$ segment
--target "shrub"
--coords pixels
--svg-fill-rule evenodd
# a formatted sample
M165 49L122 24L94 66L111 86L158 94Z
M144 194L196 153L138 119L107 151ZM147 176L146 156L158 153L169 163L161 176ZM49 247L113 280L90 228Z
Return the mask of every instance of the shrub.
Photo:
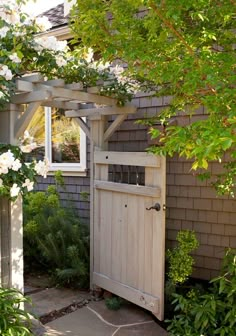
M235 336L236 324L236 250L229 249L226 254L224 260L221 275L218 277L210 281L208 290L203 294L193 289L186 294L188 295L173 294L174 298L173 304L177 313L172 321L166 321L171 324L167 328L171 336L200 336L211 336L215 335L224 336Z
M176 239L179 244L172 250L167 250L167 256L169 263L169 267L168 276L170 280L174 285L184 283L192 273L192 269L194 262L193 257L189 254L199 246L199 244L193 231L184 230L178 232Z
M24 226L25 264L32 269L37 269L48 272L49 269L52 277L57 284L68 286L83 286L87 287L89 270L89 239L88 228L80 222L80 220L75 212L73 207L68 203L66 207L62 207L60 196L56 186L49 186L45 192L36 192L27 195L24 200Z
M28 301L21 293L15 289L1 288L0 286L0 336L29 336L33 335L28 327L30 320L29 314L24 311L21 307L22 303Z

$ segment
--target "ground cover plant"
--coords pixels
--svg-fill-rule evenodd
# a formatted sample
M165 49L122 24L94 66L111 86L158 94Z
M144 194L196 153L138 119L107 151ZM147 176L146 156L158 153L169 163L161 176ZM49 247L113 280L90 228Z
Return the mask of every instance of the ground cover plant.
M196 289L192 289L185 295L175 293L173 302L172 302L175 307L175 314L169 325L167 329L172 336L200 336L211 336L215 335L224 336L234 336L236 328L236 250L229 249L226 253L222 267L222 271L220 276L210 281L208 289L203 293Z
M0 287L0 336L33 336L29 328L30 324L30 317L28 313L23 310L21 305L28 300L19 292L15 289L11 289L5 288Z
M43 192L35 192L28 195L24 198L24 254L26 270L33 270L50 274L54 283L64 286L83 287L88 287L89 261L89 236L87 226L82 224L77 214L69 202L66 205L62 203L58 189L59 185L54 186L48 186L47 190ZM61 177L57 177L58 182Z

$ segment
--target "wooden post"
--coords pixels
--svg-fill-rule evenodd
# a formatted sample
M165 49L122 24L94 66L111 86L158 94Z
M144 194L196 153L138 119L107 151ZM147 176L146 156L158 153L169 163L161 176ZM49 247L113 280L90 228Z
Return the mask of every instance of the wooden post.
M94 212L94 203L96 200L96 196L94 192L94 181L98 176L99 172L94 169L94 153L95 149L100 150L107 150L107 143L104 142L104 137L106 122L106 116L98 116L96 117L90 117L90 131L91 135L90 146L90 288L93 289L93 276L94 262L93 258L94 252L94 220L96 220Z
M15 202L11 202L5 198L0 198L0 286L13 287L23 291L23 232L22 209L22 202L20 197ZM14 136L14 125L20 109L14 104L9 104L4 110L0 111L0 143L16 144L16 140Z

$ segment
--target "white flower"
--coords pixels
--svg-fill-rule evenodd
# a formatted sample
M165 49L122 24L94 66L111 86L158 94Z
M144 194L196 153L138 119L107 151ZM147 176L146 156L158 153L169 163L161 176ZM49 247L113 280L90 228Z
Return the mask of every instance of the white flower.
M44 161L41 161L41 160L37 163L36 163L34 168L37 174L43 176L45 179L47 176L47 174L49 170L49 163L46 158L45 160L44 158Z
M14 171L18 171L22 166L22 165L19 159L17 159L13 162L12 166L12 170Z
M0 30L0 37L2 38L6 37L8 30L9 32L9 27L5 26L6 27L2 27Z
M124 71L124 68L117 64L115 67L111 67L110 69L110 73L115 75L115 76L119 78Z
M13 77L11 70L9 69L7 65L2 65L1 63L0 68L0 76L5 77L5 78L7 81L12 79Z
M48 36L43 36L45 37L40 37L35 39L36 44L35 49L37 51L42 51L43 49L47 49L55 51L66 51L67 49L67 41L59 41L55 38L57 37L52 36L46 37Z
M15 160L13 153L9 150L8 151L0 155L0 167L12 168L10 167L12 167L13 163Z
M27 188L28 191L32 191L34 186L34 182L30 181L30 179L26 179L22 186Z
M0 7L0 15L1 19L5 21L6 23L14 25L20 23L20 16L18 12L17 13L17 8L13 9L10 9L2 7L1 9Z
M9 170L8 171L8 167L4 166L1 166L0 164L0 175L3 174L7 174Z
M10 196L13 197L19 196L18 195L20 191L20 186L19 188L15 182L10 190Z
M36 147L37 149L37 145L36 142L32 142L32 143L24 145L21 145L20 148L23 153L28 153L32 152Z
M86 56L85 54L85 59L89 64L93 59L94 53L92 48L88 48L87 51Z
M15 63L20 63L21 61L21 60L16 53L14 53L8 57Z
M29 153L36 148L37 148L37 145L35 141L34 143L34 138L30 135L28 131L26 130L24 133L23 139L21 139L21 143L20 148L23 153Z
M62 56L57 56L56 58L56 62L59 67L64 66L68 63L67 62Z
M3 181L0 177L0 187L4 186L3 185Z
M38 17L35 19L35 23L38 27L41 30L39 31L44 31L48 30L52 28L52 24L51 23L46 16L41 16L43 17Z
M110 64L111 63L107 62L105 64L101 62L97 61L91 63L87 66L98 71L99 72L101 72L109 68Z

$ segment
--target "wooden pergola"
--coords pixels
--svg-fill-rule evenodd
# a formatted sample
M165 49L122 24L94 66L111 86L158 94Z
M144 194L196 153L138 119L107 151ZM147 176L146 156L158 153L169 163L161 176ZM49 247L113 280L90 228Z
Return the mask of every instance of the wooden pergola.
M57 108L65 110L65 115L76 120L82 129L90 140L90 178L91 176L90 198L92 201L94 190L94 158L93 154L95 149L103 150L107 150L107 141L116 130L127 117L128 115L136 112L136 108L130 104L120 107L117 106L117 100L111 97L103 96L99 95L99 87L92 87L84 88L81 83L66 84L64 80L60 79L50 80L45 80L41 74L36 74L32 75L28 75L16 80L16 91L9 104L0 113L0 142L13 144L17 144L17 139L23 134L37 110L41 106ZM6 200L0 199L0 234L1 238L0 259L0 285L16 287L23 291L23 231L22 208L21 199L13 204ZM93 228L94 202L91 202L90 209L90 214L91 228ZM110 116L115 116L112 122L108 124L107 119ZM26 105L27 109L23 112L22 105Z

